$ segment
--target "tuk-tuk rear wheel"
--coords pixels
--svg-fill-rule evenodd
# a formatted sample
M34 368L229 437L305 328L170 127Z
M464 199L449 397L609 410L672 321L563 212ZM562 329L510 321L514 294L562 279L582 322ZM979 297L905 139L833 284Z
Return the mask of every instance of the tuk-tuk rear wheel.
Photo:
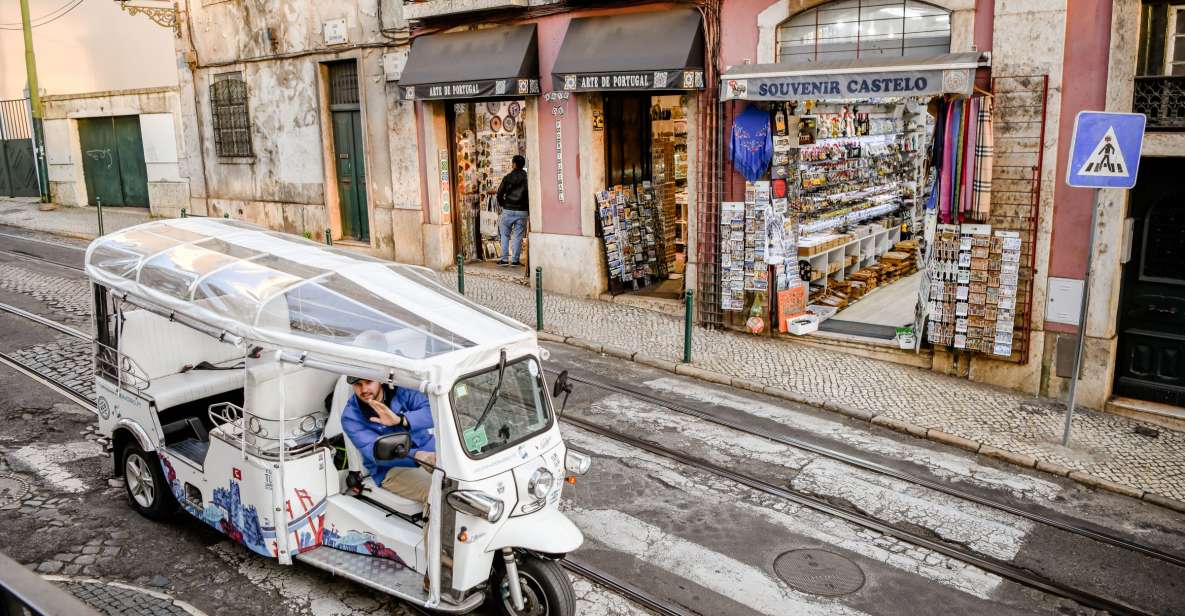
M130 505L140 514L150 519L161 520L173 512L175 500L168 482L164 476L160 461L155 453L144 452L137 444L128 444L123 451L121 464L126 493Z
M520 611L515 610L512 604L505 567L499 562L495 566L490 585L493 602L499 613L505 616L575 616L575 594L570 580L558 562L539 558L526 554L518 553L518 573L524 601L524 609Z

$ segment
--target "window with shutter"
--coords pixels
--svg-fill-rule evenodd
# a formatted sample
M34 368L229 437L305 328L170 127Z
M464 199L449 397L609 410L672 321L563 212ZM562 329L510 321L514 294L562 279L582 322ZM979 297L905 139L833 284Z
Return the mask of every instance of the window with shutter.
M217 74L210 88L210 97L214 140L218 157L248 157L252 156L247 86L240 72Z

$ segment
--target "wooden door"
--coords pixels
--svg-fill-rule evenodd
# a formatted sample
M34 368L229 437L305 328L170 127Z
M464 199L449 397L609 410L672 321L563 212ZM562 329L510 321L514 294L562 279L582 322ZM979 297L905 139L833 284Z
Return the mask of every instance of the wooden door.
M1115 391L1119 395L1185 407L1185 270L1180 266L1185 259L1185 210L1180 206L1185 199L1185 191L1178 178L1184 158L1145 158L1141 161L1140 178L1131 195L1131 212L1134 219L1130 260L1124 267L1118 328L1118 350Z

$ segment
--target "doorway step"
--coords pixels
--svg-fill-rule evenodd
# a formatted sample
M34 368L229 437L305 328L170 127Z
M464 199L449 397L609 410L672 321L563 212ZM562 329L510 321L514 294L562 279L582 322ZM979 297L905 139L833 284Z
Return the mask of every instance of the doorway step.
M1185 431L1185 408L1166 404L1123 397L1114 397L1106 403L1105 410L1111 413L1136 419L1178 431Z

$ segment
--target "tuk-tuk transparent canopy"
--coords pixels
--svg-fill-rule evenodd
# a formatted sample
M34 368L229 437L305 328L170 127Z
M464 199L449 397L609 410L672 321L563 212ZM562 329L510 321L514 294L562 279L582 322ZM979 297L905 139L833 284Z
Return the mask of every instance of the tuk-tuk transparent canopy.
M413 360L520 336L528 328L469 301L437 283L429 271L417 267L391 263L230 220L192 218L143 224L96 240L87 254L87 266L95 278L113 280L123 289L134 283L137 290L160 294L151 298L166 304L175 302L201 319L202 313L241 325L243 330L276 333L349 346L362 332L377 331L385 335L390 353Z

